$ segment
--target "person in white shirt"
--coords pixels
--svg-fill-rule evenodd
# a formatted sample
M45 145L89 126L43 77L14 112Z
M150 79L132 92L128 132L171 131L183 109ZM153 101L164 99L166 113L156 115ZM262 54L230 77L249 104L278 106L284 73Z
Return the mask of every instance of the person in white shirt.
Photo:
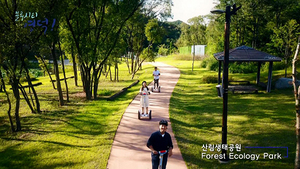
M158 71L156 66L154 72L153 70L154 82L154 89L155 87L155 83L157 87L155 88L158 89L159 83L159 76L160 74L159 69Z

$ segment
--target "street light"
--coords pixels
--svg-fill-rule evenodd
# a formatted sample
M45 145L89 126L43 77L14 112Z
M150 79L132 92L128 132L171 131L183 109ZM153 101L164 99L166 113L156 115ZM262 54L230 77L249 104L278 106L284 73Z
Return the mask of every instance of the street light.
M223 108L222 127L222 144L227 145L227 122L228 102L228 74L229 54L229 45L230 25L230 21L231 15L236 15L236 11L240 9L241 7L236 8L236 4L232 5L233 9L231 11L231 6L226 6L226 10L219 10L221 9L212 10L211 13L216 14L220 14L225 13L225 30L224 51L223 70L222 86L223 88ZM229 160L227 152L225 149L222 149L222 154L226 154L224 159L219 159L220 163L228 163Z

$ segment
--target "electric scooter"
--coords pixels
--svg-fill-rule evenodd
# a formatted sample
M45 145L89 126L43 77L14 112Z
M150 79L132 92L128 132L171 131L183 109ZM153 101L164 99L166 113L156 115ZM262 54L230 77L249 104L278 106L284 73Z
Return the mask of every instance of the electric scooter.
M160 156L159 155L160 160L159 165L159 169L162 169L163 155L169 152L167 151L169 150L163 150L158 152Z
M160 88L162 87L159 87L161 86L155 87L157 82L156 82L154 78L154 85L155 86L151 87L151 91L153 92L156 91L160 93L161 89Z

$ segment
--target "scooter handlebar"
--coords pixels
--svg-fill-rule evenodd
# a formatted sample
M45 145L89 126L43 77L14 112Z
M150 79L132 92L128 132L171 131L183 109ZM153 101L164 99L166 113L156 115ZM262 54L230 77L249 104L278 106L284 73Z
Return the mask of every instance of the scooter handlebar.
M168 150L162 150L160 151L157 152L161 155L165 155L164 154L168 153Z

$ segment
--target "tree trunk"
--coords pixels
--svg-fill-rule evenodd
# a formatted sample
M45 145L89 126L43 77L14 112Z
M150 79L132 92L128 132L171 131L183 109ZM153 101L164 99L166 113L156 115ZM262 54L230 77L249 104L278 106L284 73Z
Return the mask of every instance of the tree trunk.
M125 61L128 69L128 73L131 74L129 63L128 58L128 52L126 56L125 54L126 58Z
M92 98L91 86L91 69L82 65L82 71L83 69L82 76L84 87L84 89L86 94L86 98L87 100L91 100Z
M93 95L94 93L94 98L96 101L97 97L97 92L98 88L99 80L98 76L99 70L95 70L94 68L93 74L94 82L93 87L94 85L94 90Z
M31 102L33 106L34 108L35 106L34 101L32 96L31 89L29 86L29 94Z
M285 78L287 78L287 73L288 63L287 58L286 56L285 63Z
M73 46L71 46L71 51L73 66L74 78L75 82L75 86L79 87L78 86L78 80L77 65L76 60L73 49Z
M23 62L25 71L26 71L26 77L28 82L29 88L31 88L35 98L36 104L36 109L37 113L40 113L40 105L38 97L33 85L32 84L29 74L29 70L28 69L25 65L25 62Z
M110 66L108 70L107 69L106 71L107 67L105 64L105 69L104 69L106 73L105 76L106 79L107 77L109 72Z
M46 70L48 74L52 84L54 90L55 89L56 90L53 79L52 78L48 68L43 58L44 57L40 57L42 62L43 63Z
M134 68L133 70L134 64L134 55L132 51L131 53L131 72L134 72Z
M117 61L115 64L115 70L114 81L117 81Z
M18 87L19 81L20 80L15 77L12 77L11 82L12 89L14 94L14 96L16 100L15 112L16 124L16 131L21 131L21 124L19 115L20 101L20 95Z
M34 109L31 104L26 92L22 85L19 83L20 87L19 87L24 98L27 104L31 110L32 113L36 113Z
M116 70L117 74L117 82L119 82L119 72L118 63L116 63L116 67L117 71Z
M81 79L83 87L83 92L87 92L85 90L85 81L84 78L85 77L84 73L85 75L84 70L85 72L84 67L81 63L80 65L80 69Z
M110 77L110 81L112 81L111 66L112 65L109 65L109 69Z
M11 115L11 102L9 96L9 95L6 90L4 81L1 70L0 69L0 74L1 82L2 82L1 86L3 89L7 97L7 99L9 106L8 111L7 111L11 127L11 131L14 132L15 132L15 128L14 127Z
M59 95L59 105L62 106L64 105L62 90L60 80L58 65L55 51L55 42L53 42L51 50L53 58L53 62L55 71L56 81L57 84L56 84Z
M139 59L138 54L135 59L133 60L135 60L134 63L134 68L132 72L135 72L138 68L138 66L137 66L139 62Z
M138 70L142 67L142 63L146 60L144 58L141 62L141 63L138 64L138 66L137 70L132 73L132 78L130 79L133 79Z
M299 50L300 42L299 44L300 36L298 42L294 57L292 63L292 72L293 84L295 101L296 113L296 136L297 140L296 149L295 166L295 169L299 169L300 167L300 88L297 83L297 76L296 63L298 59Z
M62 52L60 44L60 42L58 39L58 43L60 52L61 60L62 68L64 79L66 90L67 102L69 102L69 98L68 87L65 71L64 60L64 54Z

